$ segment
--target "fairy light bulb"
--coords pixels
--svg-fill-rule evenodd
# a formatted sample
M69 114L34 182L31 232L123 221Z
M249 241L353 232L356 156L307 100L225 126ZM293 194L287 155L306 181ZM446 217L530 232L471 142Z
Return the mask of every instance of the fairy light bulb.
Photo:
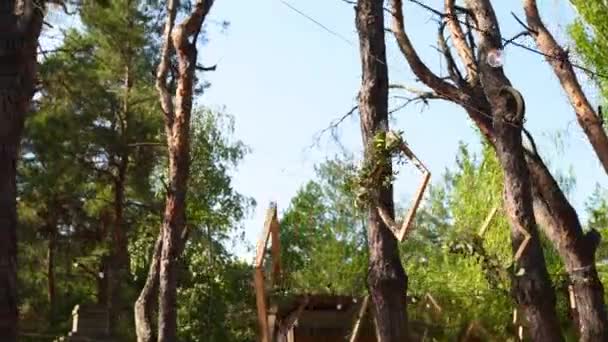
M504 58L503 51L499 49L494 49L489 51L487 55L486 60L488 64L489 65L494 68L502 67L504 63Z

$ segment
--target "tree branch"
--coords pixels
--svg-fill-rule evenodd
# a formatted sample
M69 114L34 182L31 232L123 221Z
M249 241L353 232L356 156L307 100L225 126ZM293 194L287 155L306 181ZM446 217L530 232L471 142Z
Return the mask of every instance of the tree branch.
M201 65L197 65L195 70L207 72L210 71L215 71L217 69L217 65L209 66L211 67L206 67Z
M587 136L606 172L608 173L608 138L599 118L582 89L569 59L568 52L563 49L557 42L542 21L539 14L536 2L535 0L524 0L524 8L529 29L536 42L537 47L545 54L547 62L551 65L554 71L569 99L572 106L575 111L578 121Z
M452 40L461 60L465 66L467 71L467 82L472 86L478 82L478 78L476 62L474 56L473 46L469 46L455 11L455 0L445 0L446 21L451 34Z
M170 69L171 65L170 55L173 48L171 39L171 33L174 27L177 8L176 7L176 0L168 0L167 7L167 18L163 33L163 44L160 55L160 59L157 70L156 77L156 88L159 93L161 105L161 107L165 115L166 127L172 127L172 123L174 119L175 113L172 96L170 95L167 83L168 73ZM172 132L166 132L170 134Z
M405 31L403 14L402 9L402 0L391 0L392 14L392 29L398 45L402 53L416 76L426 85L442 96L453 100L459 103L463 94L459 89L445 81L431 71L422 61L411 43Z
M460 86L464 84L465 82L461 72L456 64L449 47L444 36L445 23L440 23L438 31L438 42L439 50L443 55L446 61L447 65L447 69L451 79L454 83Z

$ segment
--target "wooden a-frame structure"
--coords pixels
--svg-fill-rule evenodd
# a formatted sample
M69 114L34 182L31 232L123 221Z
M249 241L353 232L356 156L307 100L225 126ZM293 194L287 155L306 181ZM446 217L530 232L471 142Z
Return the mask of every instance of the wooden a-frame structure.
M421 161L406 144L402 140L398 147L400 152L407 157L418 170L422 173L422 177L414 198L412 205L406 214L402 224L398 225L388 212L387 209L380 206L377 209L383 221L396 237L398 241L402 242L405 238L410 229L419 206L430 179L431 173Z
M267 298L265 289L264 270L264 258L267 245L271 241L272 276L272 281L275 286L280 281L281 275L279 223L276 203L272 202L267 212L263 230L257 245L254 266L254 279L260 339L261 342L273 342L274 336L268 318ZM418 170L423 174L411 206L406 214L402 224L398 225L385 208L379 206L377 209L383 221L392 232L398 241L403 241L410 229L419 206L430 179L431 173L403 140L398 147L400 152L407 157ZM351 342L355 342L360 334L361 326L369 305L369 298L365 297L362 301L357 314L350 338ZM296 311L299 316L308 302L308 296L305 301L299 305ZM292 325L298 318L290 319Z
M271 332L269 326L267 314L267 302L264 284L264 261L265 251L269 240L271 240L272 272L272 279L274 284L278 283L281 274L280 253L279 223L276 203L273 202L268 209L264 225L264 229L256 248L256 255L254 265L254 282L256 297L256 301L261 341L264 342L271 342Z

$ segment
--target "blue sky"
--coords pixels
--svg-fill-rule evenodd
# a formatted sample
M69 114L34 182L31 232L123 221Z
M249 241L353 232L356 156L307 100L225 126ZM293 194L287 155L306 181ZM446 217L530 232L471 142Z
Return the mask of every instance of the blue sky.
M212 86L199 101L202 105L224 110L236 118L236 137L245 142L252 150L234 174L234 186L238 191L255 199L259 205L245 222L247 244L255 244L261 229L266 208L270 201L277 201L280 210L286 209L299 187L314 176L314 165L340 152L339 146L328 135L312 148L318 133L353 107L360 84L360 70L353 7L340 0L285 0L290 4L314 18L344 37L346 41L331 34L296 13L279 0L217 0L212 11L210 20L231 22L228 31L220 34L216 24L209 27L209 42L198 52L204 65L218 64L217 71L206 74ZM584 202L598 183L607 186L606 176L579 126L563 92L551 70L542 57L511 46L506 51L505 69L512 82L525 96L527 108L527 128L535 135L541 153L551 164L553 169L568 171L571 167L578 183L569 197L584 219ZM393 128L404 130L407 142L432 172L434 180L439 180L445 169L453 167L459 141L464 142L477 149L479 145L478 138L464 111L457 106L442 102L431 102L430 107L411 105L396 114ZM405 0L406 29L422 57L433 70L446 74L439 56L432 46L436 41L437 27L432 14ZM573 19L573 13L565 1L538 0L542 15L552 31L561 42L569 44L564 28ZM397 48L392 36L387 36L390 81L420 88ZM504 37L512 37L522 29L511 16L511 10L523 18L521 1L494 1ZM339 130L341 143L359 157L361 150L359 122L354 115L342 123ZM396 185L396 199L408 204L420 176L412 170L404 170ZM442 8L443 0L424 1L435 8ZM588 93L593 103L598 102L593 88L588 86ZM242 246L236 249L241 256L250 256ZM561 149L556 147L555 136L561 136Z

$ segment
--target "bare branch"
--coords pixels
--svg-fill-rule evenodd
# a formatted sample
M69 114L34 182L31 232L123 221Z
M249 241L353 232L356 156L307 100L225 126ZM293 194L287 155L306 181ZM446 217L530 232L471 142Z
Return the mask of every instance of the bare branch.
M454 4L455 0L445 0L446 21L448 25L454 45L467 71L467 80L470 85L476 84L478 81L478 77L476 64L474 56L473 45L470 46L471 42L467 43L465 36L455 11L455 6Z
M394 108L389 110L387 114L391 115L403 109L413 102L418 102L418 101L422 102L426 105L428 105L428 99L422 96L418 96L413 98L409 98L403 97L405 101Z
M154 142L139 142L137 143L131 143L126 146L130 147L166 147L166 143Z
M420 58L410 41L405 31L401 0L391 0L392 12L392 28L399 47L415 75L426 85L443 96L458 102L462 94L456 87L443 80L431 71L428 67Z
M201 65L197 65L196 68L196 70L207 72L210 71L215 71L217 69L217 65L209 66L211 67L206 67Z
M175 113L172 97L169 92L167 84L167 77L171 65L170 56L173 48L171 39L171 35L174 26L176 14L176 0L168 0L167 7L167 18L163 33L163 45L161 50L160 59L156 75L156 87L160 97L161 107L165 115L166 127L172 127L172 123L174 119ZM172 132L166 132L170 134Z
M535 0L524 0L524 8L526 15L528 25L539 49L546 55L547 62L552 66L554 71L569 99L572 106L575 111L578 121L587 136L606 172L608 172L608 137L597 114L584 93L581 87L569 58L568 52L563 49L557 42L542 21L539 14L536 2Z
M524 36L528 36L531 34L527 31L523 31L515 35L511 38L505 41L503 45L503 49L504 48L510 44L514 43L516 40Z
M316 135L316 139L314 140L319 140L325 133L336 130L341 123L349 117L353 115L358 108L358 105L354 106L350 109L350 110L340 117L330 122L329 126L325 128L318 133Z
M49 4L56 5L56 6L61 8L65 14L70 15L74 15L78 12L74 11L71 11L69 10L67 4L68 6L67 1L61 0L51 0L49 1L47 0Z
M445 23L440 23L438 31L438 40L439 50L443 55L447 63L447 69L451 79L455 84L460 85L464 84L465 82L461 72L456 64L449 47L444 36Z
M441 95L437 93L431 91L427 91L419 89L405 85L399 84L390 84L388 89L398 89L406 91L410 93L418 95L419 97L423 97L427 99L444 99L448 100L448 99Z
M532 33L537 34L539 33L535 30L534 30L531 28L525 23L513 12L511 12L511 14L517 22L529 32Z

